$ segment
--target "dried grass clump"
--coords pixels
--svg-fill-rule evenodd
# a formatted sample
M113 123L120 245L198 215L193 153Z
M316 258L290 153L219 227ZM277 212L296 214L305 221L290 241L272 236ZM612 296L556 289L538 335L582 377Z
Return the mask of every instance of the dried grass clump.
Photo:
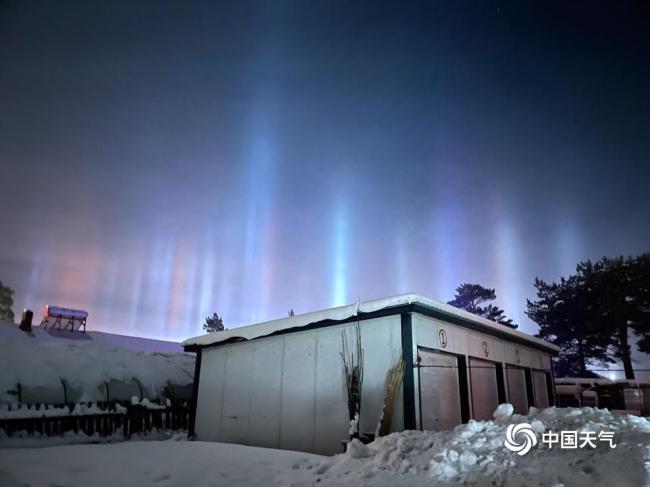
M363 380L363 351L361 343L361 338L360 323L356 324L356 342L353 349L350 348L346 332L342 331L342 350L341 354L346 381L349 417L351 422L356 420L356 432L352 432L350 436L358 437L359 433L359 420L361 412L361 404Z
M386 396L384 402L384 407L378 430L378 436L384 436L390 433L396 398L399 392L403 380L405 365L401 352L395 359L392 366L389 370L387 376Z

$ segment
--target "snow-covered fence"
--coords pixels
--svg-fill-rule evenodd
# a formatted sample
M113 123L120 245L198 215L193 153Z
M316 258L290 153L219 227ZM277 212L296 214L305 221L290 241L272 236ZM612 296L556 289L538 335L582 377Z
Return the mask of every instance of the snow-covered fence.
M135 396L139 399L185 401L191 400L193 383L178 384L167 381L165 387L157 391L146 387L138 378L134 377L129 380L120 380L112 379L99 383L96 387L96 392L90 401L109 403L129 401ZM36 406L43 404L48 404L54 406L62 406L79 403L83 401L88 402L88 399L82 399L83 395L81 390L72 386L64 379L60 379L51 386L34 386L18 383L6 392L15 397L19 405Z
M612 381L605 379L567 378L556 379L556 392L559 407L598 407L613 410L622 410L650 417L650 383L624 380Z
M164 388L156 398L151 398L149 392L138 379L130 380L108 380L96 386L101 399L94 402L80 402L81 393L63 380L53 387L29 386L19 383L9 392L16 397L18 404L0 404L0 427L9 437L18 434L38 434L48 436L59 436L71 432L90 435L109 436L121 435L128 438L135 434L145 434L154 430L187 430L189 425L192 384L176 384L168 381Z
M110 436L118 433L122 435L128 422L126 413L122 410L105 410L92 406L83 411L79 408L74 408L71 412L68 407L63 408L41 407L23 407L16 409L0 409L0 427L7 436L17 436L38 434L42 436L62 436L69 432L82 432L90 436L96 434L100 436Z
M187 430L189 423L190 408L187 401L174 401L167 399L164 404L134 397L131 402L121 402L86 404L77 404L72 407L56 407L51 405L29 406L25 405L17 406L4 405L0 406L0 428L8 436L26 435L59 436L71 432L104 437L120 435L127 439L135 434L144 435L155 430Z

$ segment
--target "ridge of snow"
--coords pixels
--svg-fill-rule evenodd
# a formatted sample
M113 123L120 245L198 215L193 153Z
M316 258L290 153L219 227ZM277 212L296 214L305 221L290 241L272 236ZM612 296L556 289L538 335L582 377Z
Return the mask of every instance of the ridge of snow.
M0 339L16 339L31 338L43 342L62 342L72 343L91 342L107 346L139 352L147 351L169 353L182 353L183 349L181 344L177 342L133 336L90 330L85 332L64 330L58 330L51 328L47 329L38 325L34 325L31 332L24 332L14 323L0 321Z

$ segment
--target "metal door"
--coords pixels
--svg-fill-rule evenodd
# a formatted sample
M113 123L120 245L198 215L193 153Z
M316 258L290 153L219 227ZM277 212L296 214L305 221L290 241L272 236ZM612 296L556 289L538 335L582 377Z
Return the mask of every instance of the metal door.
M458 360L454 355L431 351L419 350L419 355L421 359L419 370L420 384L421 416L421 429L434 431L443 430L449 430L462 422L461 416L460 395L458 373Z
M507 378L508 396L509 402L513 405L515 413L525 415L528 411L528 406L525 373L523 368L507 366L506 372Z
M533 370L532 372L533 388L535 403L536 408L545 408L549 407L549 397L547 388L546 375L545 371Z
M473 410L473 418L477 420L488 420L493 418L493 414L499 403L498 396L498 390L495 363L470 357L469 360L471 393Z

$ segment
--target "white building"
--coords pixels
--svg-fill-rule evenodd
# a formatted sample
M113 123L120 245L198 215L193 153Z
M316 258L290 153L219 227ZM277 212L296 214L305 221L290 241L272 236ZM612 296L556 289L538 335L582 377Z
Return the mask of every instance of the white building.
M456 308L416 294L409 294L319 311L192 338L184 342L186 350L197 352L194 392L196 409L192 426L197 439L331 454L341 451L342 441L349 438L349 418L341 354L342 332L354 341L356 324L360 324L362 346L364 350L364 375L360 432L375 432L382 413L388 371L401 352L406 364L402 386L392 422L392 430L414 429L435 430L449 429L472 418L488 420L499 403L511 402L517 412L526 413L529 406L545 407L554 402L551 356L559 351L550 343Z

